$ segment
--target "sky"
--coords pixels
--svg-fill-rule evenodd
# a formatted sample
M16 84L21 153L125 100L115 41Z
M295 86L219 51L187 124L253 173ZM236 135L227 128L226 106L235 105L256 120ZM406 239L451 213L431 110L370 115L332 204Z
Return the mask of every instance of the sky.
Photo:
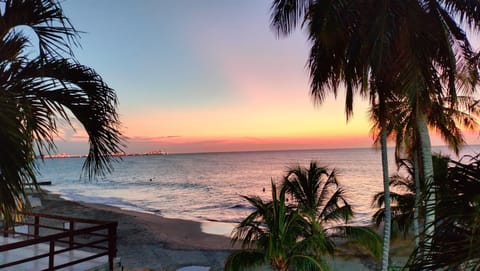
M139 153L160 150L171 153L295 149L345 148L373 146L368 115L368 102L356 96L353 117L347 124L345 117L343 93L339 93L336 100L332 95L320 106L314 104L309 94L309 79L306 64L309 51L309 45L305 33L299 30L287 37L278 38L270 26L270 1L262 0L235 1L231 0L210 0L206 1L188 0L144 0L138 1L116 0L66 0L61 3L65 13L77 29L83 32L80 40L81 48L75 48L75 55L81 63L95 69L117 93L119 102L118 110L122 124L122 132L127 138L126 151ZM86 133L78 125L75 130L65 129L57 143L59 152L78 154L87 153ZM479 135L469 135L467 139L470 144L480 144ZM437 146L441 141L435 136L431 142Z

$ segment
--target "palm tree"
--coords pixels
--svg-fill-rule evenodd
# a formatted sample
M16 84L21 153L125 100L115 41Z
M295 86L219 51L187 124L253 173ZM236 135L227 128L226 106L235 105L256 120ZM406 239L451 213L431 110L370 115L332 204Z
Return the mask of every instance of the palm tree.
M411 226L414 222L415 215L413 210L418 209L414 203L416 194L420 196L421 193L416 193L417 190L413 176L415 170L411 161L405 160L401 160L399 169L408 172L408 176L404 176L397 173L390 177L390 186L402 192L391 192L392 212L392 225L394 225L392 233L398 232L402 232L405 236L409 233ZM378 209L372 217L372 221L378 228L385 219L385 208L383 208L385 200L384 192L380 192L374 195L372 202L373 207Z
M366 227L357 227L337 224L347 222L353 215L351 207L345 199L343 189L338 187L335 171L329 172L324 168L317 166L317 162L312 162L309 168L297 167L291 168L287 173L279 192L272 181L272 201L265 202L257 197L245 197L255 210L234 229L232 243L242 240L242 250L235 252L227 259L226 270L242 270L247 267L268 262L274 270L329 270L322 256L328 254L333 255L335 247L334 238L344 238L355 241L364 246L377 258L380 253L380 239L372 230ZM291 205L286 205L286 195L291 195L294 201Z
M451 97L450 106L457 103L457 90L462 89L471 94L478 81L478 74L470 44L458 20L463 21L471 27L478 29L480 18L477 11L480 5L479 1L380 1L374 0L354 1L275 0L272 6L272 25L279 34L288 34L301 22L308 27L308 33L312 46L308 62L311 80L311 92L317 102L322 102L330 91L336 95L340 81L346 85L346 107L347 119L352 112L353 95L358 87L364 91L370 77L377 95L378 103L387 98L392 89L380 87L385 83L395 82L400 95L408 98L408 103L415 115L415 131L419 144L419 154L423 177L429 186L427 219L428 223L427 235L431 236L434 231L433 223L434 219L435 190L431 157L431 149L426 117L431 110L432 94L440 98L447 93ZM457 84L458 74L468 74L469 84ZM382 271L386 270L388 261L388 251L384 256ZM394 73L384 72L385 68L394 65ZM388 236L385 234L385 249L388 249ZM388 190L388 180L384 178L384 187Z
M472 50L467 37L460 26L467 25L478 29L480 19L474 11L480 6L480 1L472 1L468 3L456 1L419 1L409 8L404 26L409 31L405 31L399 36L398 44L401 49L397 63L405 72L400 75L403 92L408 99L415 117L415 126L416 134L419 144L419 161L422 166L423 179L426 183L428 191L426 198L427 205L426 222L426 239L424 245L427 251L431 245L431 238L435 231L434 223L435 219L436 187L433 181L433 164L431 158L431 149L428 128L428 117L431 113L434 104L436 100L446 96L450 97L449 104L453 109L458 102L457 96L460 90L468 94L473 92L478 81L478 72L475 66ZM468 75L468 84L458 80L461 75Z
M90 150L84 164L84 171L88 177L111 170L110 162L115 159L108 155L121 150L122 138L119 128L119 119L116 111L117 99L114 92L93 69L77 63L72 53L72 45L76 44L78 34L62 11L56 0L7 0L2 2L0 32L0 127L0 144L3 148L0 157L0 210L7 220L24 200L24 188L26 183L36 183L35 172L36 168L34 156L53 152L55 148L54 138L59 134L59 119L73 128L72 119L78 120L88 134ZM37 39L39 55L33 55L31 48ZM32 31L26 34L20 27L28 27Z
M413 180L406 182L410 185L416 185L410 191L424 191L421 187L418 164L418 153L416 150L419 145L415 131L415 116L405 99L394 96L390 96L389 100L386 102L390 118L386 124L385 129L381 130L379 118L378 106L371 108L370 115L374 125L372 129L376 143L380 141L380 132L387 129L389 136L395 137L395 159L399 168L407 169L411 174ZM453 108L449 103L450 98L431 97L435 101L431 106L431 110L428 115L428 126L438 132L454 153L458 155L460 147L465 143L461 128L468 130L475 131L479 126L477 119L480 115L480 108L478 104L472 97L464 96L457 96L458 103ZM418 212L419 208L413 208L413 215L414 219L413 224L416 245L418 246L420 242L419 216ZM420 193L413 193L415 205L420 207ZM440 158L434 156L433 163ZM402 182L395 182L396 185L403 185ZM441 168L434 166L434 171Z
M415 177L415 172L414 161L407 159L401 159L399 162L399 171L401 172L390 177L390 185L395 188L398 192L392 193L391 196L394 206L392 209L392 219L393 223L399 231L403 232L404 236L408 234L412 225L416 222L418 217L418 224L423 224L425 220L424 218L425 212L425 206L415 204L416 198L421 198L420 202L424 202L426 191L424 182L420 182L420 189L417 188ZM440 154L433 154L432 159L434 166L434 173L435 171L434 181L440 188L439 198L440 200L446 195L448 195L448 191L454 183L450 183L448 178L449 164L451 162L450 157ZM372 217L372 220L377 227L384 221L384 215L385 211L384 207L384 193L380 192L374 195L372 203L374 207L378 209ZM420 211L417 218L415 211Z
M233 253L226 259L225 270L229 271L240 270L245 270L246 268L267 263L275 270L281 271L294 269L297 270L328 270L328 267L321 257L326 252L333 253L333 244L330 240L326 240L322 238L321 232L314 232L310 231L313 227L299 215L298 211L286 204L285 188L278 190L275 184L272 181L272 200L265 202L258 197L243 197L254 207L254 211L237 226L233 231L232 244L242 239L242 250Z
M465 156L458 161L450 161L450 166L444 173L445 178L441 180L437 208L436 231L433 237L432 248L430 252L423 257L418 257L415 252L412 255L407 266L414 270L420 269L425 270L477 270L480 266L480 253L478 249L480 245L480 233L479 229L480 213L480 199L478 195L480 194L480 154L475 156Z
M384 101L389 94L393 79L387 69L385 63L393 64L390 46L393 26L395 22L389 12L390 7L379 2L371 1L367 4L362 1L338 1L278 0L273 2L272 9L272 25L278 34L289 34L301 19L308 27L309 40L313 43L308 64L310 70L311 84L311 94L317 103L322 103L328 92L332 92L336 96L339 85L342 81L346 87L346 101L345 108L347 119L353 114L353 97L356 90L360 90L363 95L367 95L369 80L371 85L370 99L372 103L378 103L382 112L381 122L385 123L385 106ZM388 195L389 189L388 182L388 159L386 149L386 131L382 131L382 165L385 191ZM382 270L387 270L390 239L390 224L387 218L384 230L384 249L382 259ZM361 37L370 37L367 42ZM388 196L385 205L389 208ZM372 22L371 18L380 18Z
M353 226L346 225L353 216L353 211L345 196L345 192L340 186L337 180L337 174L335 170L330 171L325 167L319 166L317 162L312 161L308 168L299 166L290 168L287 172L282 185L286 190L287 194L292 196L301 216L314 225L320 225L324 230L324 235L327 240L333 237L341 238L356 242L364 246L377 258L380 252L379 245L380 242L376 233L367 227ZM329 243L335 244L330 239Z
M347 221L352 218L353 214L352 208L346 200L344 190L340 188L337 179L337 174L335 170L329 171L324 167L319 166L316 161L312 161L308 168L297 166L289 169L283 181L283 185L286 189L287 193L292 195L298 206L310 220L315 220L319 219L328 224L332 218L335 222L342 221ZM329 199L327 203L327 198Z

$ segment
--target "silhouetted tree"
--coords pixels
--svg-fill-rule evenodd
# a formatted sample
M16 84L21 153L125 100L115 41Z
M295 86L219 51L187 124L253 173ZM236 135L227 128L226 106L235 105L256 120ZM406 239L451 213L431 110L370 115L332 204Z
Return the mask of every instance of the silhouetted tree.
M84 166L85 173L89 176L111 170L112 159L109 155L121 150L122 138L119 129L119 119L116 111L117 99L114 92L93 69L80 64L73 58L72 47L77 42L78 34L63 12L59 3L54 0L9 0L1 2L0 27L0 127L0 144L2 148L0 155L0 211L7 221L11 221L13 213L19 206L23 206L25 183L36 183L34 156L51 153L55 148L54 138L59 134L60 127L58 123L60 119L72 127L71 118L78 120L88 134L90 148ZM32 48L38 49L38 56L32 53ZM20 28L30 28L28 33Z

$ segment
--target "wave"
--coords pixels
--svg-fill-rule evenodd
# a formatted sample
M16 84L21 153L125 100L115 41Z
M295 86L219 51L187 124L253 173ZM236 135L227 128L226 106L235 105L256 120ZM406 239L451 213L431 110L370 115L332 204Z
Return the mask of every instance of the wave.
M236 204L227 208L232 209L237 209L252 210L254 209L254 207L250 205L244 204Z
M53 185L46 189L56 192L69 199L115 206L125 209L157 214L168 217L205 220L215 222L238 222L255 209L239 195L250 195L268 198L269 193L263 192L261 187L268 187L270 178L276 180L282 177L288 165L307 165L310 160L321 159L321 162L341 170L342 185L351 192L350 201L357 215L351 222L355 224L370 224L372 210L370 206L371 198L376 191L381 191L383 186L381 179L381 164L378 159L378 153L370 149L360 150L314 150L267 152L232 153L173 155L166 157L127 157L116 165L113 173L94 181L79 180L81 165L79 159L51 159L42 164L39 178L51 180Z
M154 214L161 215L161 210L154 208L150 208L142 205L138 205L118 197L108 197L88 196L77 193L80 191L69 189L67 190L62 190L54 192L59 194L61 198L68 200L83 202L87 203L100 204L112 206L127 210L135 211Z
M202 217L202 220L209 222L221 223L232 224L237 224L242 220L240 219L217 219Z
M221 203L221 204L201 205L203 206L195 207L191 207L192 210L196 210L200 211L205 210L214 210L218 209L225 210L240 210L238 211L245 210L252 210L255 208L252 206L247 204L235 203Z

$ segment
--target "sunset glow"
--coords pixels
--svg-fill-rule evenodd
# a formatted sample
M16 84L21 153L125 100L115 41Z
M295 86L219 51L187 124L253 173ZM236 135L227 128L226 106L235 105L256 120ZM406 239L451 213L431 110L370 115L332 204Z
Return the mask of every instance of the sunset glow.
M70 0L63 4L65 12L77 29L86 32L81 39L82 48L77 48L76 55L81 63L93 67L118 94L119 102L119 112L127 142L127 151L136 152L160 149L170 152L192 152L327 148L371 147L372 143L367 101L357 97L355 101L354 117L348 124L345 119L343 94L340 90L336 100L332 95L320 106L315 106L309 94L309 76L305 65L309 50L307 38L302 31L297 31L287 38L277 38L269 26L269 13L270 1L244 1L240 2L210 1L206 4L186 1L144 1L140 3L85 0L81 1ZM86 151L86 136L80 128L74 132L67 129L60 136L59 151L79 153ZM474 143L478 143L478 136L470 136Z

